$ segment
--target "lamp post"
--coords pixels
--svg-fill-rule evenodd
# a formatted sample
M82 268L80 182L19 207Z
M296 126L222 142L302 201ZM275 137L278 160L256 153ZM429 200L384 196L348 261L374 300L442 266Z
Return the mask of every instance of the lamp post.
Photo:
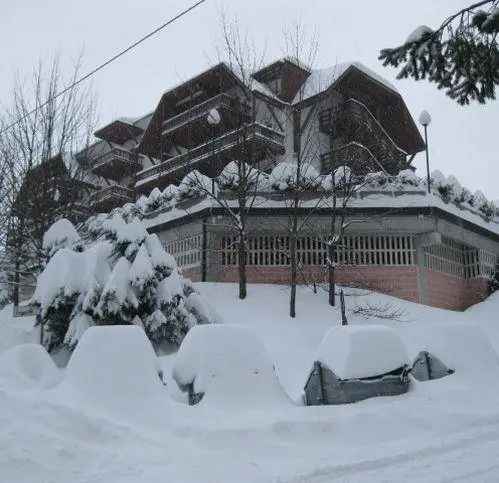
M209 112L206 118L207 123L211 126L212 130L212 138L214 142L215 137L215 133L216 127L217 126L219 125L221 121L221 117L219 112L216 108L212 108ZM213 177L212 182L212 194L215 195L215 180ZM216 149L214 144L214 151Z
M423 110L420 115L419 120L420 124L424 127L425 140L426 156L427 180L427 189L429 194L431 193L430 178L429 155L428 142L428 138L427 129L431 122L431 115L425 110Z

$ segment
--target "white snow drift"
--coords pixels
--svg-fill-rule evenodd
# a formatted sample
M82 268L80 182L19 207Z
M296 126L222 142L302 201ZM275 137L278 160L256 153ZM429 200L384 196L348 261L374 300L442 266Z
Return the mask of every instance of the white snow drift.
M271 361L261 339L252 330L235 325L204 325L193 327L184 340L175 359L173 370L173 376L178 385L183 388L192 383L194 392L204 394L201 404L224 408L228 406L234 406L244 409L272 405L291 405L279 383Z
M110 413L131 418L137 413L148 414L152 410L161 412L162 417L167 417L168 398L159 376L160 370L159 362L150 342L141 328L136 326L94 326L86 330L73 353L66 370L65 378L58 389L64 397Z
M0 355L0 386L5 385L13 386L22 390L47 389L57 384L60 379L60 374L53 361L47 352L41 345L30 343L16 346L6 351Z
M381 375L392 371L409 364L406 349L396 330L385 326L375 325L367 326L347 326L333 327L328 331L320 345L318 351L317 360L328 367L341 379L366 378Z

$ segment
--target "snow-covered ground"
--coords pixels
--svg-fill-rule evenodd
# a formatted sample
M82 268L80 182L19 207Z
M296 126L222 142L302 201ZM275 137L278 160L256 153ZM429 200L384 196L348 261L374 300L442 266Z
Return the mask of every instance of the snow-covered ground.
M367 320L348 314L352 324L386 324L397 330L412 360L420 350L428 349L457 372L439 381L413 382L410 391L403 396L372 399L346 406L306 407L276 398L276 405L259 407L239 396L237 405L222 403L188 407L171 376L176 354L164 355L159 359L167 380L167 386L156 385L149 353L134 366L131 354L142 354L136 344L117 338L110 342L108 364L99 383L79 382L97 372L105 362L106 349L96 343L96 356L86 368L85 357L57 372L33 347L21 351L8 349L15 345L37 341L37 334L30 329L31 319L11 319L7 309L0 313L0 364L9 370L0 371L0 482L102 483L133 482L255 482L460 481L497 482L499 446L499 294L463 313L429 308L379 295L346 296L349 309L361 304L390 304L404 312L402 321ZM243 326L255 332L263 341L266 350L291 401L299 402L304 384L324 334L339 322L339 313L328 306L326 295L299 288L296 320L287 318L288 290L284 286L250 285L247 301L236 299L237 287L231 284L198 284L200 291L216 308L225 323ZM237 387L233 390L251 393L252 387ZM33 363L20 363L22 354Z

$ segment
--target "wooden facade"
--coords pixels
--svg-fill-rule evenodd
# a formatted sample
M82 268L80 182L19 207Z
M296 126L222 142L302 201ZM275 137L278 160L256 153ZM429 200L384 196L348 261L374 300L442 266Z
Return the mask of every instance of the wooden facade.
M171 183L178 184L189 171L196 169L210 176L216 176L229 161L242 158L262 169L270 169L280 161L293 159L302 147L296 136L297 129L303 131L302 138L317 129L315 155L306 161L315 165L323 174L340 164L348 164L358 172L387 170L390 174L409 167L412 156L424 148L423 140L401 96L358 64L353 64L317 91L310 92L308 84L314 76L314 71L287 57L272 63L246 79L224 63L218 64L163 94L155 110L147 117L137 121L121 119L112 122L94 133L101 141L86 151L87 166L99 180L97 187L107 190L107 197L116 207L123 199L122 193L108 187L117 184L132 190L126 199L149 193L155 187L162 189ZM111 206L98 201L103 195L94 197L91 205L96 212ZM214 109L219 117L218 123L207 122Z

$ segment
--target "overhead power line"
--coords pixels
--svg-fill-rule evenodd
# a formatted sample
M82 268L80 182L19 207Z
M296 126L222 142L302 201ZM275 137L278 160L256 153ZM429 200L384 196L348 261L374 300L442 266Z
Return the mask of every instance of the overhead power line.
M45 106L54 100L64 95L76 86L80 84L104 68L142 43L189 13L202 4L206 2L206 0L199 0L170 19L146 35L134 42L123 50L118 53L89 72L64 89L48 99L39 106L20 117L0 131L0 135L12 128L20 122L32 115Z

